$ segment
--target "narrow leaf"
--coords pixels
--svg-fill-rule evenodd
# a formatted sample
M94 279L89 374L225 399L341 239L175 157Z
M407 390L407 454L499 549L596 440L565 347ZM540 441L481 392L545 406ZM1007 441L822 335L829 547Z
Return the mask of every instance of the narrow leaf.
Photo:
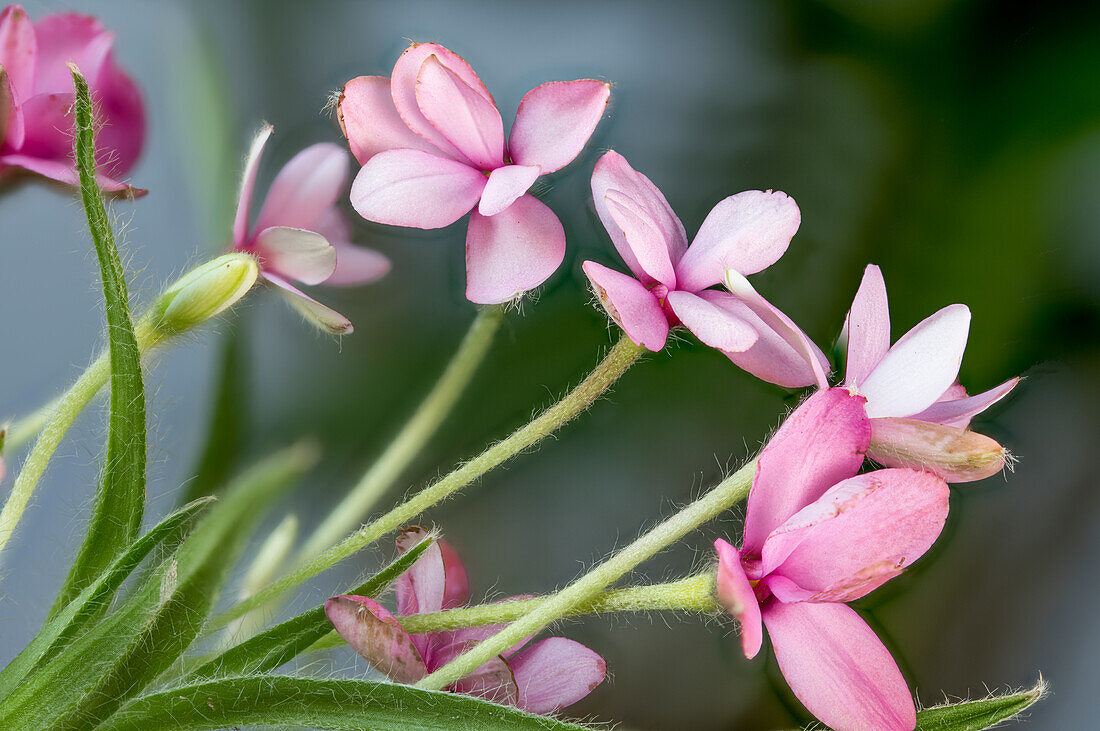
M1020 714L1042 698L1046 691L1046 684L1041 678L1036 685L1029 690L998 696L993 696L982 700L965 702L923 709L917 713L917 731L979 731L993 727Z

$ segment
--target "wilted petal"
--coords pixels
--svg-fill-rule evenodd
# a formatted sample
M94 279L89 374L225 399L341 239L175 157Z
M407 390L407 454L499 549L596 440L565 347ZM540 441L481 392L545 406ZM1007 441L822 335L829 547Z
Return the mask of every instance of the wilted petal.
M540 174L539 166L506 165L495 169L490 173L478 206L478 212L485 216L493 216L508 208L516 199L525 194Z
M848 606L838 603L784 603L775 600L764 607L763 616L782 673L794 693L812 714L835 731L863 731L870 729L885 731L911 731L916 724L915 708L906 683L894 660L870 627Z
M267 141L273 132L273 126L265 124L261 128L252 141L242 176L237 209L233 228L234 244L239 248L244 246L248 240L248 236L251 204L260 160Z
M353 326L347 318L334 310L318 302L296 288L284 279L270 272L264 272L264 278L276 286L285 298L307 321L330 334L341 335L353 333Z
M992 389L977 395L967 397L964 390L964 397L948 400L939 400L923 411L911 417L913 419L938 423L965 429L973 417L982 412L1006 396L1013 390L1020 380L1017 376Z
M697 295L682 291L670 291L667 297L668 302L676 317L705 344L726 352L741 352L749 349L758 339L757 331L743 319Z
M21 146L24 134L22 113L16 101L16 97L4 67L0 64L0 147L7 146L15 150Z
M399 683L414 683L427 675L427 669L411 637L392 614L368 597L346 595L329 598L325 604L325 615L341 637L374 667Z
M569 164L582 150L598 124L606 108L610 94L610 85L605 82L588 79L545 83L527 92L520 104L509 136L509 151L512 159L520 165L540 165L544 174L553 172Z
M635 344L643 346L654 352L660 351L665 345L669 329L668 319L657 298L634 278L591 261L585 261L581 267L591 283L598 299L610 317L619 325Z
M977 481L1001 472L1006 467L1007 451L994 440L982 434L956 427L921 420L898 418L871 418L871 439L867 454L872 460L889 467L910 467L930 472L952 483Z
M872 417L906 417L921 412L932 404L954 381L957 376L967 341L971 313L965 305L955 304L944 308L924 320L897 341L858 389L867 397L867 414Z
M865 400L840 387L816 392L792 413L762 450L747 505L743 554L759 556L767 535L804 507L815 501L835 484L856 474L861 467L870 437L870 426L864 410Z
M387 274L391 268L391 263L386 256L372 249L361 247L347 242L333 241L332 244L336 251L336 267L334 272L324 283L328 286L348 286L362 284L376 280Z
M435 55L431 55L422 63L417 80L415 93L418 106L428 121L476 167L489 170L502 164L504 147L503 124L500 114L493 102L488 100L451 70L445 67Z
M113 44L113 34L106 31L96 19L85 15L67 13L42 17L34 24L37 41L37 54L35 88L38 93L68 92L72 90L72 78L66 64L74 63L88 80L93 89L97 86L101 70L109 55Z
M357 174L351 189L351 202L356 211L368 220L380 223L426 229L441 228L458 220L478 202L487 180L483 174L468 165L421 151L404 149L382 152L372 157Z
M343 193L347 182L349 166L345 151L336 145L329 143L320 143L309 146L294 156L279 172L272 183L256 223L257 229L279 226L315 231L317 224L325 218Z
M391 91L389 78L376 76L360 76L348 82L344 88L337 106L337 118L352 153L361 165L380 152L393 149L416 149L433 152L438 152L436 148L406 125L395 108Z
M723 281L729 268L743 275L759 272L777 261L786 250L800 223L800 212L793 199L779 191L747 191L725 198L709 213L692 243L676 267L679 288L691 291L698 291Z
M858 387L874 369L890 349L890 324L887 292L880 269L874 265L867 265L846 322L847 349L845 383L849 386Z
M265 271L309 285L319 284L332 275L336 266L336 250L323 236L311 231L280 226L263 229L256 237L256 252L261 259Z
M497 304L510 301L527 291L540 285L553 274L564 259L566 244L564 229L555 214L542 202L529 195L523 195L505 210L491 217L472 211L466 241L467 299L478 304Z
M752 586L743 569L739 552L731 544L719 538L714 544L719 560L716 581L716 591L718 599L726 610L740 622L742 650L749 660L757 655L762 645L761 613L758 601Z
M530 713L547 714L570 705L584 698L602 682L606 675L606 663L598 653L579 643L562 637L551 637L529 645L506 660L512 671L518 691L517 706Z
M624 236L627 243L642 270L650 277L670 289L676 289L676 279L666 236L668 232L662 227L661 212L646 206L620 191L611 189L606 192L605 203L609 214Z

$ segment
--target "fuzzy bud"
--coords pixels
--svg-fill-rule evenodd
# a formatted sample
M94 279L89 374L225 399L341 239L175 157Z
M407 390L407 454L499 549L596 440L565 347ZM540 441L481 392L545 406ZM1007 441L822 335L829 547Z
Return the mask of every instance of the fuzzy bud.
M980 480L1002 471L1008 463L1009 455L999 443L987 436L961 428L913 419L897 418L872 418L871 422L871 438L867 456L886 467L908 467L930 472L950 483L970 482Z
M251 289L258 276L259 270L256 260L250 255L239 252L218 257L190 271L165 290L158 301L155 310L159 314L158 327L175 332L188 330L219 314L240 300Z

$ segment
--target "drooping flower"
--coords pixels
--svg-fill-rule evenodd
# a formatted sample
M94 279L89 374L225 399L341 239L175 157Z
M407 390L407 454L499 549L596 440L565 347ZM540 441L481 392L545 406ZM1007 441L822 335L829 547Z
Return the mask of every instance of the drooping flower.
M253 141L244 172L233 231L234 249L254 254L259 263L261 276L276 287L304 317L326 331L336 334L350 334L354 328L345 317L313 299L292 285L291 280L308 285L324 284L341 286L365 283L379 278L389 271L389 260L378 252L353 245L350 241L350 226L335 204L346 187L349 171L346 154L339 146L328 143L315 144L299 152L276 175L254 225L249 224L253 191L263 149L274 128L266 124Z
M114 37L95 18L74 14L51 15L32 23L22 7L10 4L0 14L0 179L21 170L72 186L79 183L72 156L74 90L68 62L77 65L88 81L92 97L99 111L101 126L97 134L97 164L100 186L107 192L129 191L137 195L145 193L120 181L138 159L144 140L144 112L140 93L131 78L115 65L112 48Z
M598 160L591 180L596 212L633 277L588 260L582 266L605 310L635 343L657 352L664 347L670 328L683 325L706 344L723 352L738 366L765 380L787 387L824 385L829 365L825 356L788 317L755 292L743 276L759 272L780 259L800 225L800 212L794 201L783 192L747 191L728 197L713 208L689 247L684 227L658 188L644 175L634 170L623 156L611 150ZM722 281L732 288L731 293L709 289Z
M511 705L535 714L551 713L581 700L604 680L607 664L597 653L577 642L560 636L531 642L529 637L455 683L448 690ZM365 659L396 682L413 683L450 662L470 646L498 632L503 626L497 625L411 635L404 630L397 618L374 600L360 596L338 596L327 600L324 611L339 634ZM433 612L464 606L469 593L466 570L451 545L439 540L429 547L409 570L396 580L396 603L399 616ZM415 527L405 531L397 542L402 553L426 538L423 529Z
M443 228L471 212L466 240L467 298L476 303L495 304L509 301L542 284L562 264L566 246L564 231L554 212L527 192L537 178L565 167L581 152L602 116L610 94L608 83L589 79L544 83L527 93L520 104L506 145L501 115L491 94L466 60L440 45L427 43L411 45L397 60L391 77L360 76L347 83L338 103L338 119L354 155L363 166L352 185L351 204L365 219L379 223L425 229Z
M812 714L837 731L872 729L911 730L915 725L915 709L908 687L894 660L870 627L845 603L862 597L897 575L928 550L941 532L948 512L948 487L943 480L929 473L910 469L885 469L858 475L870 437L870 425L864 409L864 398L839 387L818 392L791 414L760 455L747 506L743 547L739 550L720 538L715 544L719 559L717 591L720 602L740 622L742 650L749 659L759 652L766 626L780 669L794 693Z

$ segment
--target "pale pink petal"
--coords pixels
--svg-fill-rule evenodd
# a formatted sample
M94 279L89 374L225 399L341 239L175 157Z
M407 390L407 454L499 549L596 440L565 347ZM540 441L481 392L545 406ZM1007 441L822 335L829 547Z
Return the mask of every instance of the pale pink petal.
M539 166L506 165L495 169L490 173L478 206L478 212L485 216L493 216L508 208L516 199L525 194L540 174Z
M271 185L256 223L257 229L279 226L317 231L316 225L325 219L343 193L348 179L349 165L345 150L331 143L319 143L310 146L298 153L279 171Z
M72 91L72 76L66 64L75 63L94 89L97 84L101 69L110 53L114 35L106 31L94 17L68 13L42 17L34 24L37 41L37 61L35 90L38 94Z
M763 616L781 672L796 696L815 717L836 731L911 731L916 724L915 707L904 678L890 654L869 626L848 606L838 603L784 603L774 600L765 606Z
M540 165L544 174L553 172L567 165L577 157L591 136L605 111L610 95L610 85L605 82L589 79L545 83L528 92L520 103L509 137L509 151L512 159L520 165Z
M957 427L914 419L885 417L871 419L871 439L867 454L872 460L889 467L909 467L926 471L939 476L951 483L969 482L984 479L1000 472L1005 468L1008 457L1006 450L996 441L982 434Z
M971 313L964 304L947 306L924 320L897 341L858 389L867 397L867 414L872 417L906 417L920 412L929 407L954 381L957 376L967 341Z
M264 279L275 285L290 305L309 322L319 328L331 334L339 335L352 334L353 327L349 320L341 314L318 302L296 288L284 279L270 272L263 272Z
M19 97L27 98L35 94L35 77L37 44L35 30L31 21L22 7L15 5L8 5L0 14L0 64L6 71L10 82Z
M887 292L880 268L868 264L846 320L847 346L845 384L857 388L874 369L890 349L890 324Z
M502 657L497 656L487 661L473 671L451 685L448 689L454 692L476 697L499 704L517 706L519 691L511 668Z
M325 614L337 632L357 653L390 678L400 683L414 683L424 677L428 671L411 637L390 612L369 597L343 595L330 598L325 604Z
M740 625L742 649L747 659L757 656L762 644L761 610L754 590L742 567L740 553L731 544L719 538L714 544L719 560L716 581L716 591L718 599L726 610L737 619Z
M506 660L513 673L518 691L517 707L533 714L547 714L573 704L591 693L606 677L606 663L598 653L579 643L562 637L552 637L532 643Z
M391 270L391 263L386 256L374 250L362 247L343 241L331 241L336 251L336 267L334 272L324 283L328 286L349 286L367 283L385 276Z
M318 284L329 278L336 268L336 250L323 236L311 231L280 226L263 229L256 237L255 250L265 271L287 279L299 281L308 285Z
M507 302L540 285L553 274L564 259L566 244L564 229L555 214L542 202L529 195L523 195L504 211L491 217L484 216L475 211L471 213L466 241L467 299L478 304L497 304Z
M468 165L421 151L403 149L383 152L375 155L365 164L356 177L351 188L351 202L356 211L367 220L394 225L427 229L440 228L455 222L476 205L488 179L482 173Z
M483 170L490 170L503 164L504 139L502 118L494 103L483 96L454 72L443 65L437 56L431 55L422 63L417 80L415 94L418 106L429 122L475 166Z
M233 229L234 244L238 249L248 245L251 204L258 170L264 147L274 130L271 125L264 124L253 139L244 167L240 188L238 204Z
M726 352L741 352L749 349L758 339L758 333L749 323L728 311L694 294L682 291L672 291L668 293L667 300L676 317L705 344Z
M800 223L800 212L793 199L779 191L747 191L729 197L720 202L707 216L694 240L676 267L679 289L697 291L724 281L727 269L732 269L743 275L759 272L777 261L786 250Z
M425 550L410 569L397 578L394 583L398 614L405 615L435 612L443 609L447 580L447 567L439 542L436 541ZM402 554L427 538L429 533L419 526L413 526L402 531L396 540L397 549ZM462 583L466 585L466 575L464 567L459 563Z
M45 160L25 155L12 154L0 156L0 168L7 166L17 167L67 185L79 185L79 178L71 162L66 162L55 160ZM108 193L118 194L137 198L145 195L149 191L132 187L126 183L97 173L97 182L101 190Z
M596 211L618 252L627 266L645 286L650 287L658 282L641 267L622 230L612 216L606 199L609 191L615 190L634 201L640 209L648 211L666 245L671 262L675 265L687 247L686 233L683 226L663 195L649 179L632 168L623 156L614 151L608 151L596 162L591 181L593 199Z
M948 512L949 488L943 480L929 473L910 469L885 469L858 475L836 484L821 497L792 516L767 537L762 552L762 572L780 574L814 595L809 601L848 602L862 597L905 569L928 550L942 531Z
M445 610L465 605L469 594L469 585L467 573L463 563L457 553L451 545L444 541L437 541L444 565L445 575L444 595L441 608Z
M376 76L361 76L353 79L345 85L337 106L337 118L352 153L361 164L365 164L369 159L380 152L393 149L417 149L436 153L437 149L426 140L412 131L401 118L394 105L389 78Z
M654 352L660 351L665 345L669 330L668 320L657 297L634 278L591 261L585 261L581 267L589 280L597 297L609 316L619 325L635 344L643 346Z
M652 279L670 289L676 289L676 279L667 241L659 219L660 211L650 209L620 191L611 189L606 192L605 201L608 213L625 238L626 242L642 270Z
M940 423L961 428L967 428L971 418L984 411L1007 395L1013 390L1020 380L1017 376L992 389L977 395L949 400L939 400L923 411L911 417L918 420Z
M101 171L113 177L121 177L130 171L140 155L145 137L145 119L144 106L140 92L133 80L118 68L109 53L102 67L98 79L92 87L92 97L99 114L99 125L96 137L97 150L96 161Z
M747 503L743 555L759 556L767 535L804 507L815 501L833 485L856 474L862 464L870 437L870 425L864 409L865 400L840 387L816 392L792 413L762 450Z

